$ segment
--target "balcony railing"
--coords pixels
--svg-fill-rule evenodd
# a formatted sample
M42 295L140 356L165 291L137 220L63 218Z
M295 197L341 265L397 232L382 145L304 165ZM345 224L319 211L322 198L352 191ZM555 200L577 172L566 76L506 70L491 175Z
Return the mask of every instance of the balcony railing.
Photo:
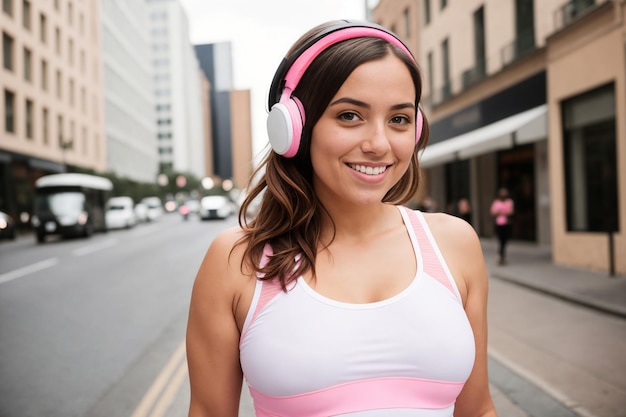
M555 27L557 30L569 25L594 7L596 4L596 0L572 0L559 8L555 13Z
M534 30L532 29L520 33L513 42L502 48L501 53L502 66L504 67L516 61L530 52L536 49Z
M463 89L467 88L473 84L485 78L486 76L486 65L484 59L476 64L473 68L468 69L463 72L461 78L462 87Z

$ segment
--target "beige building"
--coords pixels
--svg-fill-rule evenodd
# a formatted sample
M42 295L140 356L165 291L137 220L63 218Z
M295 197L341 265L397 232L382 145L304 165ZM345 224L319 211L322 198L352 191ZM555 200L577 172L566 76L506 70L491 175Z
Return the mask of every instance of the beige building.
M231 120L231 142L233 174L233 181L236 188L243 188L246 186L254 168L252 152L251 114L250 110L251 104L250 90L233 90L230 92Z
M20 212L29 212L34 180L44 174L64 171L67 163L101 172L106 169L106 153L103 110L103 93L100 20L100 6L97 0L72 1L68 0L3 0L0 15L0 30L2 34L2 67L0 71L0 115L0 206L17 218Z
M468 197L473 207L472 222L481 236L493 235L489 206L498 187L507 186L515 200L514 238L552 247L553 259L556 263L608 271L620 274L626 273L626 122L623 116L626 110L626 62L624 38L626 5L619 0L471 0L457 1L435 0L381 0L373 11L372 20L393 30L406 41L421 65L424 82L422 106L431 126L430 142L421 159L425 180L417 198L432 196L443 210L453 212L455 201Z

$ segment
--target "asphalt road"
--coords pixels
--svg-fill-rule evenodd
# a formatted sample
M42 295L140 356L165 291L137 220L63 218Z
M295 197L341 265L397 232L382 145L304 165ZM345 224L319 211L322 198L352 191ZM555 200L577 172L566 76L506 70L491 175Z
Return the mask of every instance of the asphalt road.
M139 225L133 229L97 234L89 239L55 240L39 246L33 236L21 237L16 242L0 242L0 382L0 417L40 416L55 417L132 415L172 352L182 343L192 283L201 260L214 235L228 224L234 224L235 220L202 222L194 218L184 221L177 213L166 215L152 223Z
M189 390L183 341L191 286L202 257L216 233L237 221L200 221L193 217L184 222L178 214L169 214L150 224L142 224L132 229L98 234L89 239L56 240L38 246L32 236L24 236L13 242L0 241L0 417L96 417L109 416L150 417L184 417L187 413ZM490 383L500 417L626 417L626 321L610 316L492 278L490 289L489 323ZM239 417L253 417L252 402L244 388Z

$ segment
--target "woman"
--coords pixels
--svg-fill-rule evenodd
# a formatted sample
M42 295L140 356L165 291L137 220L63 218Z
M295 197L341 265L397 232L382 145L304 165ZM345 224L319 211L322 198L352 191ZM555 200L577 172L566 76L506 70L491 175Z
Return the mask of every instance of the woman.
M499 248L498 250L499 256L498 265L506 265L506 246L511 235L511 224L510 219L514 211L514 202L509 196L507 188L501 187L498 191L497 197L493 201L490 208L490 214L494 217L496 233L499 241Z
M257 416L471 416L496 416L488 388L487 365L487 274L479 242L472 228L459 218L443 214L421 214L401 206L416 193L419 177L418 152L426 146L428 130L418 106L422 91L419 70L408 49L391 32L370 23L339 21L317 26L297 41L277 71L270 90L268 128L271 150L257 171L263 173L240 209L240 227L221 233L211 245L198 272L193 291L187 333L187 349L191 388L190 416L237 416L243 377L254 400ZM261 206L255 219L245 220L246 208L262 193Z

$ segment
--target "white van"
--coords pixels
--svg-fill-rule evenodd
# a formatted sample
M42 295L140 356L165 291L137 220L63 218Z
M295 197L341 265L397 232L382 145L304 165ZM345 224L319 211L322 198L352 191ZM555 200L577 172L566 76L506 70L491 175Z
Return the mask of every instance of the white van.
M113 197L108 200L106 206L106 223L108 229L114 229L129 228L133 227L137 224L137 220L134 207L134 202L132 198L128 196L119 196L117 197Z

